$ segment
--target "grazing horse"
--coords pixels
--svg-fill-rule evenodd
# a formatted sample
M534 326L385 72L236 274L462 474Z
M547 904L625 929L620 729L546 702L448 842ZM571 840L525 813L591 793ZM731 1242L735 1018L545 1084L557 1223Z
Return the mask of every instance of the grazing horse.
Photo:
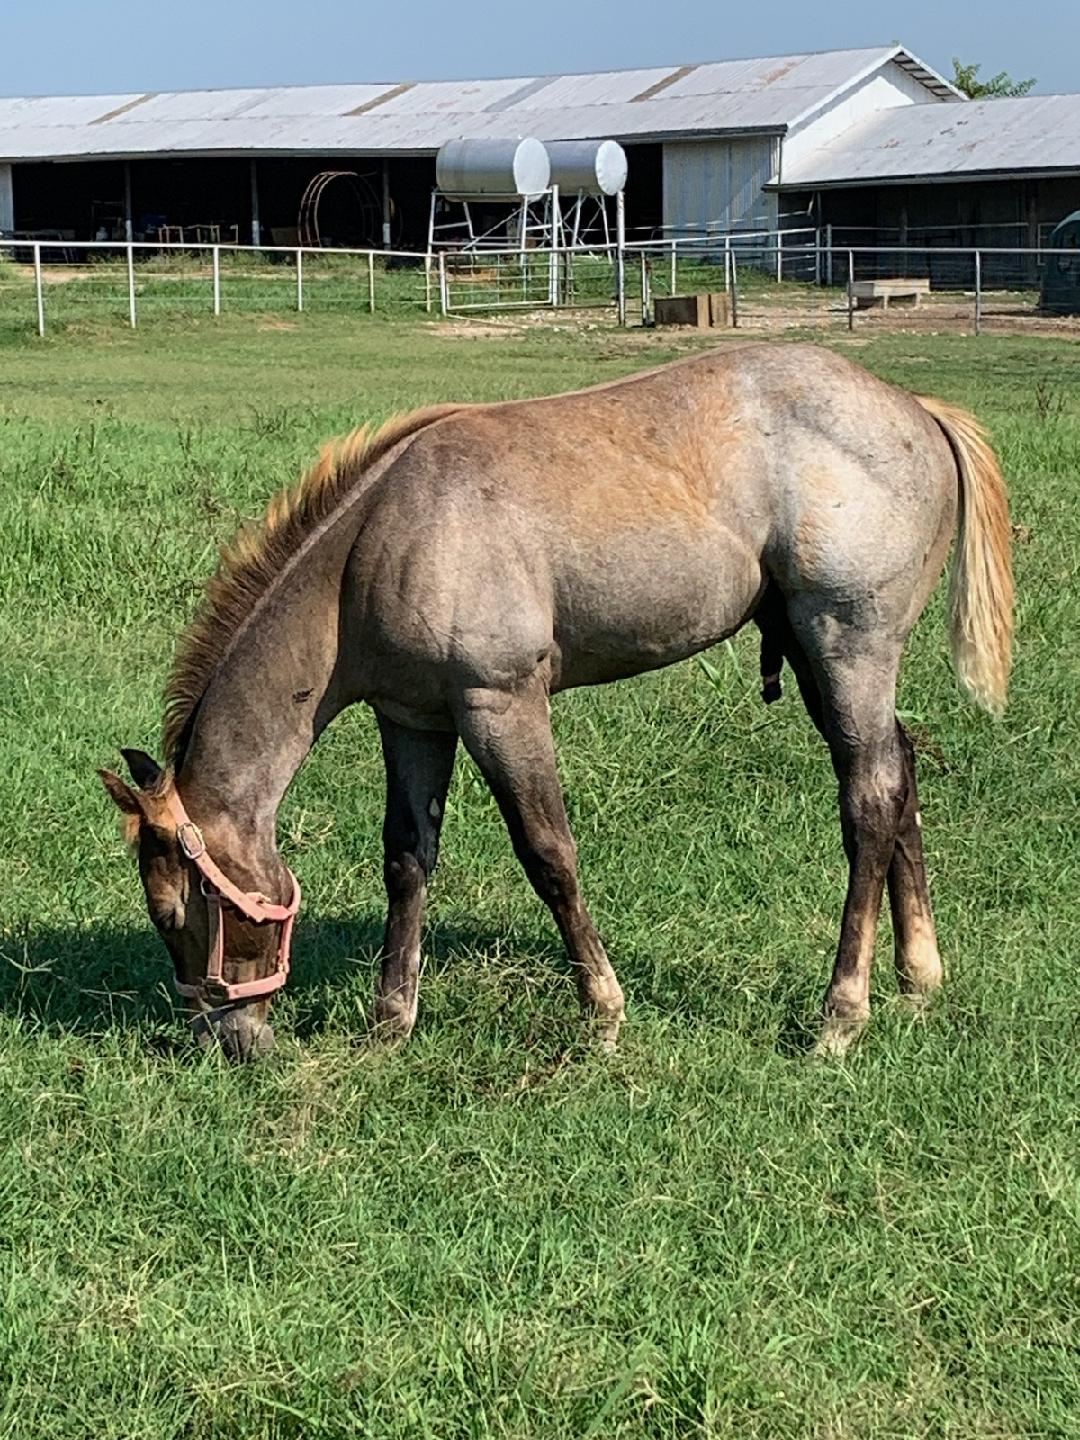
M975 700L996 714L1005 703L1012 635L1011 533L1002 475L981 430L968 414L936 400L916 398L823 348L751 343L725 347L612 383L543 399L422 410L330 445L297 489L274 500L261 527L240 532L179 648L166 693L165 767L139 751L124 751L136 787L101 771L136 848L150 914L168 948L200 1038L216 1035L231 1058L244 1058L272 1042L267 1008L286 976L299 888L276 850L275 815L293 776L326 725L348 705L365 700L376 712L388 780L383 840L388 913L374 1017L385 1035L407 1037L416 1021L422 916L459 737L493 791L528 879L554 916L573 965L582 1002L609 1046L623 1017L623 994L579 889L575 850L557 774L548 707L552 694L660 668L706 649L754 620L760 629L767 695L775 695L781 659L788 663L835 766L850 879L819 1045L841 1052L869 1017L869 976L882 893L888 884L900 987L918 1003L938 987L942 974L925 873L912 748L894 712L900 649L938 580L957 527L950 591L950 642L959 681Z

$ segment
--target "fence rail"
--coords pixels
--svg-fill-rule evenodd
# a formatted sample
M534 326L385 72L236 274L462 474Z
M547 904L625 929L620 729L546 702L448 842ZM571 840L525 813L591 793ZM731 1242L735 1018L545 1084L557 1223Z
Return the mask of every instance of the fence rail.
M212 244L23 240L0 240L0 323L45 331L87 318L119 320L132 327L163 314L220 316L226 313L473 314L485 311L602 308L618 321L651 324L661 296L720 290L728 293L731 324L747 329L812 328L887 322L965 330L1051 319L1040 307L1044 277L1080 299L1080 250L988 245L835 244L836 231L803 229L700 233L585 247L425 252Z
M283 313L341 309L353 312L432 310L434 302L430 257L421 252L211 244L84 241L32 241L0 240L0 319L31 295L37 330L43 336L50 321L66 323L90 316L121 315L133 329L148 315L171 313L220 315L227 311Z

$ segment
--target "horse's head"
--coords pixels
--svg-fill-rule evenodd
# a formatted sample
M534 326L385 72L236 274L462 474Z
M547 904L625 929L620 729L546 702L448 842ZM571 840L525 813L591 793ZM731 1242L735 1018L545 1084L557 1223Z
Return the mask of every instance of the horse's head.
M271 994L282 986L287 975L292 922L299 905L299 889L293 876L271 857L261 863L223 816L206 825L206 833L189 817L171 776L142 751L123 750L135 787L110 771L99 772L106 789L123 814L125 837L136 854L150 918L164 941L174 964L176 989L185 999L199 1044L207 1045L217 1038L230 1060L247 1060L273 1046L273 1032L267 1020ZM268 871L274 874L274 888L293 891L278 905L261 891Z

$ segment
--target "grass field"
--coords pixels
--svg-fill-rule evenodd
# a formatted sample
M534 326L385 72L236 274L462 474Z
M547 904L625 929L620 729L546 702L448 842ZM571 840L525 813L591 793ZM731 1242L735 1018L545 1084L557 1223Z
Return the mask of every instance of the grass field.
M803 1053L834 946L845 879L830 768L796 697L762 708L751 637L657 676L556 702L556 727L587 894L629 998L620 1053L603 1058L582 1045L571 984L550 923L530 894L474 770L459 762L432 904L418 1032L401 1052L369 1049L364 1030L381 919L381 773L370 715L346 714L317 748L282 809L281 840L307 896L273 1058L239 1073L193 1051L171 1008L166 966L94 769L130 743L157 750L158 694L174 644L222 538L306 463L326 434L419 402L525 395L613 377L695 343L589 329L526 327L514 335L326 315L285 327L248 316L0 342L0 1435L46 1440L357 1436L537 1440L631 1437L1054 1437L1080 1434L1077 887L1080 352L1064 341L880 337L849 352L887 378L973 406L991 428L1013 493L1020 624L1012 707L997 727L960 700L947 663L940 596L911 640L901 706L918 739L927 845L949 985L939 1008L922 1026L895 1005L887 921L883 923L873 1026L848 1063L822 1066Z

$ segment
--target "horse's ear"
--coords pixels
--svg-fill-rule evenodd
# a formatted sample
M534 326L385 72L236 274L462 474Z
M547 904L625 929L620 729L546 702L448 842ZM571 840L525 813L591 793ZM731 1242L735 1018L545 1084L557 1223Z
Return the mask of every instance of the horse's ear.
M105 788L117 806L125 815L134 816L140 816L142 812L137 796L127 783L114 773L101 768L98 773Z
M147 754L141 750L124 748L121 752L136 783L143 790L154 789L163 776L162 768Z

